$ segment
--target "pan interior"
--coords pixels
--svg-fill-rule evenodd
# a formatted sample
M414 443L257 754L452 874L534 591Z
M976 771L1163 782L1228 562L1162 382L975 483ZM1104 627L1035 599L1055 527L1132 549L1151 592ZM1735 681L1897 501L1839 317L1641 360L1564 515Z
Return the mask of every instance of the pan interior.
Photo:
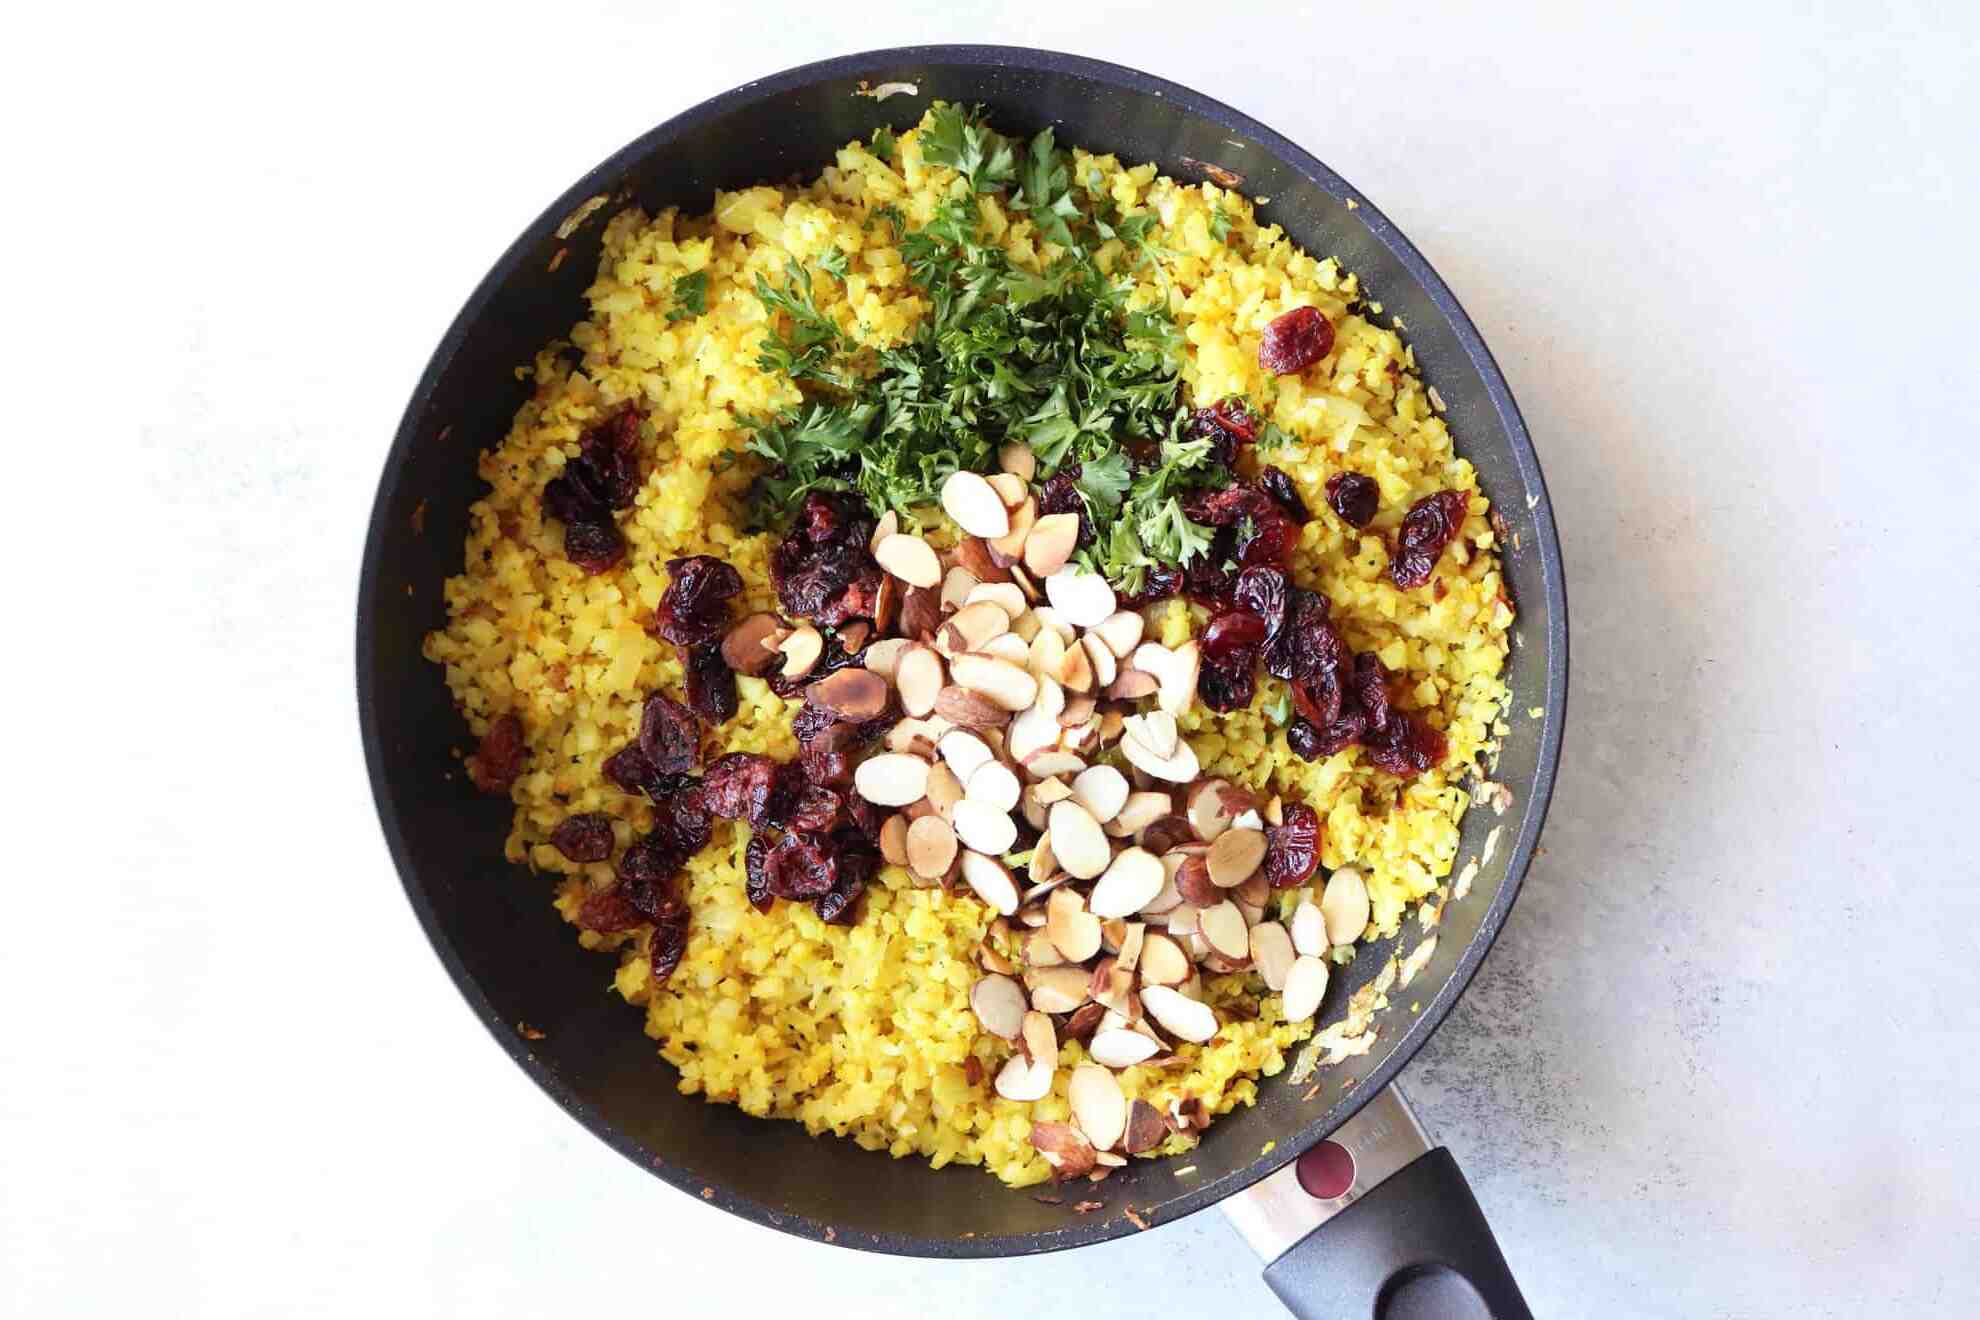
M1565 606L1549 508L1532 453L1503 381L1454 301L1399 234L1347 185L1268 130L1186 90L1127 70L1046 53L968 47L882 52L799 69L719 97L641 138L555 202L498 263L444 340L409 406L378 493L361 589L358 648L360 714L380 816L412 901L438 951L484 1023L543 1087L599 1135L676 1185L782 1229L862 1247L919 1254L988 1255L1053 1249L1136 1231L1124 1207L1152 1224L1198 1208L1268 1172L1344 1119L1416 1050L1469 979L1509 906L1546 808L1565 691ZM500 441L525 393L511 370L580 319L604 221L619 205L706 207L714 190L811 173L847 140L915 123L931 98L984 103L1007 132L1054 126L1062 139L1197 179L1207 164L1243 175L1243 189L1308 252L1337 256L1405 326L1425 380L1444 398L1459 447L1508 525L1503 571L1521 612L1508 672L1512 717L1496 777L1515 793L1508 813L1473 810L1465 820L1460 865L1500 834L1467 899L1446 908L1437 950L1369 1053L1321 1075L1321 1093L1267 1079L1258 1105L1218 1120L1197 1152L1179 1161L1136 1161L1090 1193L1108 1209L1082 1218L968 1168L931 1169L680 1094L633 1009L604 991L599 959L579 948L547 901L547 882L501 860L508 805L473 792L453 754L467 738L437 669L421 657L422 636L443 621L441 582L459 567L478 453ZM1335 977L1322 1018L1329 1021L1392 952L1376 946ZM563 239L558 224L594 194L612 201ZM913 82L920 95L873 100L860 87ZM524 1040L520 1021L545 1034Z

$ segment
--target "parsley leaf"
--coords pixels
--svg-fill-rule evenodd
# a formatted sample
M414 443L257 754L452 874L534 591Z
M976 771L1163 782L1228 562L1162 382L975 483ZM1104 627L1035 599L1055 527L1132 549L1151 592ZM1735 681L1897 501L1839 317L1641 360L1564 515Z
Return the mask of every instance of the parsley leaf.
M871 154L883 161L890 162L894 161L896 150L896 136L889 127L882 125L875 128L871 136L870 143Z
M835 366L837 355L850 347L835 321L816 306L810 271L794 259L787 263L785 286L775 289L760 274L755 281L755 294L768 312L781 312L792 322L789 334L773 329L759 345L758 365L765 371L784 374L796 381L809 379L849 390L855 382Z
M1231 230L1231 218L1220 203L1213 208L1209 223L1209 231L1213 239L1221 243L1227 241Z
M704 269L677 278L672 285L672 305L666 315L667 322L676 322L705 314L708 276Z
M991 191L1009 184L1016 179L1016 153L1013 141L992 129L982 117L981 107L970 113L958 106L942 104L930 112L929 125L923 136L923 156L929 163L951 167L966 177L973 192Z
M835 245L829 248L818 258L817 265L843 283L848 276L848 259L846 253Z

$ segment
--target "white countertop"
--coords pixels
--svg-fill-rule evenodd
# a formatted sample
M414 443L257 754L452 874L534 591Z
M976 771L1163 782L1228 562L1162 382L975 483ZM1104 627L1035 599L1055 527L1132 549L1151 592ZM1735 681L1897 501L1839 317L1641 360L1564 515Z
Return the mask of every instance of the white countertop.
M0 1312L9 1315L544 1315L985 1316L1276 1314L1247 1250L1214 1211L1106 1246L1038 1260L957 1264L877 1258L792 1240L726 1216L647 1177L567 1120L474 1027L410 917L376 829L356 742L349 642L359 546L382 453L425 356L475 279L537 209L610 150L709 93L808 59L874 46L956 38L1058 47L1149 69L1245 109L1312 149L1380 204L1456 288L1507 371L1547 468L1567 558L1574 629L1570 730L1543 858L1472 993L1404 1077L1425 1121L1462 1161L1537 1312L1557 1317L1970 1315L1980 1311L1974 819L1980 467L1974 410L1976 18L1836 6L1693 4L1664 19L1416 3L1384 25L1343 7L1193 6L1182 31L1147 4L1097 3L974 19L964 5L445 6L355 4L84 11L22 43L0 102L15 130L8 311L11 559L27 591L9 631L13 810L0 1119Z

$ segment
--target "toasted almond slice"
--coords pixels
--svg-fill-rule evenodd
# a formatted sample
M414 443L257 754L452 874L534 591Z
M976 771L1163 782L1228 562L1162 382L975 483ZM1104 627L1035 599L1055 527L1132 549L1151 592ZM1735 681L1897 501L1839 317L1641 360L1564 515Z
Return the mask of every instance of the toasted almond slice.
M1063 1013L1075 1011L1088 1000L1089 973L1084 967L1069 964L1040 968L1027 974L1032 1006L1036 1010L1049 1013Z
M1021 590L1030 604L1036 606L1038 602L1044 599L1043 593L1031 576L1019 563L1013 563L1009 569L1011 579Z
M1124 1069L1143 1062L1159 1051L1160 1044L1144 1034L1129 1028L1115 1028L1097 1031L1087 1046L1088 1053L1096 1062L1115 1069Z
M1009 871L998 858L971 851L964 851L961 856L960 864L962 878L972 891L994 910L1006 917L1018 911L1018 891Z
M1067 689L1080 693L1090 693L1094 687L1094 675L1091 658L1086 647L1078 642L1066 647L1055 674Z
M936 709L937 700L945 682L941 657L931 648L921 643L910 643L899 655L895 665L895 685L900 691L902 707L910 717L924 718Z
M1114 654L1098 636L1089 630L1081 639L1081 645L1086 650L1092 670L1095 689L1105 689L1117 679L1118 661Z
M806 690L806 699L812 704L830 712L844 722L861 723L877 718L887 708L889 697L887 680L862 668L848 667L837 670L821 680L810 684Z
M1143 988L1141 995L1144 1008L1166 1032L1183 1040L1199 1044L1215 1036L1218 1025L1215 1012L1210 1006L1166 986L1151 984Z
M823 650L823 637L815 627L808 624L796 628L778 647L783 656L782 673L786 679L797 679L810 672L817 662Z
M1092 718L1081 724L1063 727L1060 737L1060 747L1078 757L1088 757L1099 750L1101 722L1098 718Z
M1028 932L1024 942L1025 961L1028 968L1040 969L1064 965L1064 959L1051 939L1047 927ZM1046 918L1049 924L1049 911Z
M1102 948L1105 952L1119 956L1121 949L1121 943L1125 936L1127 922L1119 917L1101 921Z
M1008 632L1010 617L997 603L985 600L964 606L947 620L938 633L938 647L950 656L976 650L992 639Z
M1297 953L1304 956L1320 957L1328 950L1324 917L1319 907L1309 900L1302 900L1294 911L1290 925L1291 936Z
M1066 654L1066 645L1055 629L1041 623L1039 630L1030 641L1027 669L1037 677L1050 677L1057 681L1060 668Z
M989 943L987 939L979 943L975 951L976 960L979 966L989 973L1007 976L1013 975L1016 969L1011 961Z
M1295 1022L1310 1019L1316 1013L1325 994L1329 977L1326 963L1317 957L1300 955L1293 960L1285 976L1282 994L1282 1013L1285 1020Z
M1237 800L1228 782L1220 777L1201 781L1189 794L1187 811L1189 822L1198 838L1206 842L1214 842L1233 824L1236 814L1235 804Z
M1206 858L1212 882L1220 888L1233 889L1250 879L1257 871L1265 856L1267 842L1265 834L1260 830L1244 828L1231 828L1218 836L1212 844Z
M1240 960L1249 956L1249 930L1243 914L1235 903L1225 900L1202 910L1198 917L1199 930L1213 950L1229 959Z
M902 584L890 575L883 574L876 594L873 615L875 629L884 636L892 631L901 603Z
M972 605L987 601L995 604L1005 611L1008 622L1030 613L1030 606L1021 589L1011 582L987 582L975 585L967 595L964 605Z
M1088 993L1091 998L1128 1017L1132 1017L1137 1010L1133 993L1133 974L1118 966L1118 958L1102 957L1094 964L1089 981Z
M1032 830L1042 832L1046 830L1048 822L1048 806L1038 802L1028 794L1021 799L1019 813Z
M1256 871L1241 884L1228 892L1234 901L1247 909L1247 918L1256 925L1256 918L1252 916L1252 909L1263 910L1270 902L1271 888L1267 875L1261 869Z
M890 508L877 521L873 532L869 539L869 552L873 551L884 538L899 532L899 519L897 513Z
M1090 812L1075 800L1065 800L1052 805L1049 818L1055 856L1068 873L1079 879L1090 879L1100 876L1108 867L1113 854L1106 837ZM1104 915L1127 915L1124 911Z
M890 681L894 680L897 673L899 660L908 647L915 644L906 638L884 638L873 642L862 652L862 662L868 671Z
M1039 691L1031 709L1041 721L1048 720L1057 726L1066 701L1064 689L1050 676L1038 678Z
M1070 1015L1061 1033L1063 1039L1086 1043L1101 1026L1109 1011L1102 1004L1088 1003L1082 1005Z
M957 726L986 732L1009 721L1010 713L987 696L964 687L952 684L940 689L935 698L934 709L936 715Z
M1049 1061L1030 1062L1021 1055L1013 1055L1003 1066L997 1075L994 1085L998 1095L1008 1100L1023 1103L1035 1102L1050 1094L1056 1069L1055 1064Z
M1117 965L1126 971L1133 972L1137 967L1140 954L1144 946L1147 931L1145 923L1140 921L1107 922L1110 927L1116 924L1120 925L1120 934L1114 945L1116 951Z
M1151 919L1163 916L1182 904L1182 899L1174 884L1175 869L1171 865L1171 859L1165 855L1162 859L1165 869L1165 884L1157 896L1142 908L1140 915Z
M1369 921L1370 903L1366 886L1359 871L1351 867L1340 867L1329 876L1320 903L1329 944L1346 945L1358 941Z
M960 470L948 476L941 489L940 502L945 512L969 535L990 539L1004 536L1010 529L1008 512L1003 499L989 481L979 474Z
M1130 731L1124 734L1120 746L1130 763L1153 778L1176 783L1186 783L1197 777L1200 767L1197 755L1188 743L1178 741L1171 756L1159 759Z
M958 610L966 603L970 593L981 585L975 574L961 564L947 569L942 583L940 601L944 610Z
M926 759L933 758L935 743L939 735L926 719L908 718L895 723L886 735L885 744L890 751L915 754Z
M957 684L983 694L1007 711L1020 712L1033 705L1038 695L1038 681L1023 668L1006 660L977 654L957 654L951 662L951 675ZM997 610L997 606L985 604L982 608Z
M1042 625L1038 620L1035 613L1027 604L1027 608L1012 618L1011 635L1018 637L1025 643L1028 649L1031 643L1042 629Z
M1139 848L1128 848L1114 857L1093 887L1089 904L1095 915L1103 919L1128 916L1136 913L1160 891L1167 877L1159 858ZM1064 837L1055 835L1063 860Z
M944 819L953 824L954 807L963 799L962 783L945 762L938 762L930 768L925 795L930 805Z
M1021 764L1025 764L1035 754L1056 749L1061 731L1056 721L1048 717L1035 704L1010 723L1007 748L1011 756Z
M1164 711L1159 710L1131 718L1124 724L1124 738L1136 738L1158 758L1166 758L1174 754L1179 736L1179 731L1175 718Z
M1024 1014L1021 1031L1021 1045L1024 1052L1034 1063L1056 1063L1058 1054L1058 1039L1055 1025L1049 1014L1033 1009Z
M786 631L782 619L774 613L763 612L750 615L725 635L721 647L723 658L732 670L742 674L759 675L778 658L774 648L766 649L765 642L775 634Z
M1112 683L1105 689L1104 694L1108 699L1122 701L1136 700L1156 694L1159 689L1159 681L1155 675L1139 669L1121 669Z
M1007 534L986 541L992 560L1007 570L1019 561L1024 543L1036 519L1036 500L1027 496L1020 505L1006 511L1009 527Z
M916 875L928 880L935 880L946 876L957 855L958 845L957 836L952 826L938 815L929 815L917 820L908 828L905 841L908 865Z
M1076 547L1079 531L1079 515L1074 513L1058 513L1037 518L1023 546L1023 565L1033 576L1047 581L1050 591L1049 579L1065 567Z
M1155 1149L1169 1137L1170 1131L1159 1110L1145 1100L1137 1099L1131 1102L1128 1119L1122 1142L1122 1150L1132 1157Z
M1013 475L1027 487L1036 471L1036 458L1030 447L1022 442L1012 441L1005 444L1000 448L998 456L1000 470Z
M1125 1130L1128 1114L1128 1100L1112 1073L1098 1064L1086 1063L1074 1067L1069 1084L1068 1100L1075 1122L1098 1151L1108 1151L1119 1142Z
M1060 874L1057 860L1052 850L1049 829L1041 826L1038 840L1034 845L1028 867L1028 877L1035 886L1057 879L1070 879ZM1049 824L1048 809L1040 805L1037 813L1041 820Z
M1197 907L1205 907L1223 901L1224 895L1214 884L1208 873L1207 858L1200 854L1187 856L1172 877L1182 901Z
M944 734L937 744L938 751L960 783L966 784L977 769L995 759L992 751L984 740L968 730L959 728Z
M1088 723L1096 713L1097 703L1092 695L1079 695L1065 701L1057 719L1063 728L1074 728Z
M958 563L969 571L981 582L996 582L1009 581L1011 576L1007 568L998 564L994 558L987 543L977 537L963 536L957 542L955 554Z
M1172 805L1169 794L1158 790L1143 790L1125 793L1120 809L1111 823L1109 832L1121 837L1134 837L1151 824L1168 816ZM1122 786L1126 789L1126 781L1123 777Z
M1119 815L1129 796L1129 786L1125 776L1112 766L1095 765L1082 772L1072 782L1072 797L1085 807L1094 820L1104 826Z
M1099 741L1102 745L1110 745L1118 741L1124 727L1124 714L1118 710L1111 709L1100 712Z
M1200 650L1197 642L1193 639L1174 650L1168 673L1159 676L1158 702L1162 709L1173 717L1179 717L1188 710L1195 697L1200 671Z
M1047 901L1047 931L1055 947L1068 962L1084 962L1099 952L1102 941L1101 921L1086 910L1086 904L1078 892L1068 887L1062 887L1052 892Z
M1013 474L1000 472L986 476L985 480L996 491L1006 511L1014 509L1022 503L1028 492L1027 483Z
M1076 776L1086 768L1086 762L1077 755L1057 748L1049 748L1035 752L1023 759L1021 763L1028 774L1035 778Z
M957 801L952 808L951 819L957 834L963 844L974 851L995 857L1011 850L1017 839L1016 827L1007 810L1000 810L986 803L965 797Z
M1035 605L1033 611L1042 625L1057 634L1063 647L1073 646L1077 641L1078 634L1074 627L1064 619L1060 612L1049 605Z
M1233 819L1232 824L1239 827L1263 831L1266 827L1263 817L1257 809L1250 808L1244 810Z
M1016 1040L1022 1031L1028 1008L1023 988L1011 977L993 974L984 976L973 984L970 996L972 1010L985 1030L1007 1040Z
M909 831L909 823L904 816L897 814L888 817L880 830L879 845L883 858L889 865L908 866L909 860L906 845L906 838Z
M977 649L977 653L1005 660L1024 669L1028 660L1028 647L1022 638L1012 632L1006 632L992 638Z
M900 609L899 630L901 634L922 641L930 639L941 621L942 610L939 590L932 588L908 587L903 593Z
M1276 992L1284 990L1288 973L1296 956L1291 938L1284 926L1270 921L1251 926L1249 933L1249 949L1252 962L1270 990Z
M873 550L874 557L881 567L912 587L936 588L942 583L943 573L939 560L933 548L921 537L897 533L880 540Z
M1180 815L1168 814L1157 819L1144 827L1137 836L1137 841L1145 848L1160 855L1183 844L1196 844L1196 837L1186 818Z
M1018 808L1021 794L1021 786L1016 774L1000 762L993 760L979 766L965 781L965 796L968 801L980 803L992 809L1006 814Z
M889 752L871 757L861 763L855 771L855 787L863 798L880 806L901 807L918 800L926 794L930 775L929 763L916 756Z
M847 655L857 655L863 650L872 631L872 623L864 619L855 619L839 627L836 633L836 638Z
M1105 578L1083 569L1067 567L1045 578L1045 591L1052 605L1070 625L1080 628L1092 627L1102 622L1115 612L1117 598Z
M1027 795L1047 806L1071 796L1070 786L1062 779L1051 777L1039 781L1031 785L1026 791Z
M1094 626L1093 630L1116 658L1125 661L1140 643L1145 630L1145 619L1136 611L1123 609L1115 612Z
M1095 1167L1098 1154L1074 1125L1062 1122L1035 1122L1032 1127L1030 1141L1050 1166L1058 1178L1070 1179L1086 1175Z
M1170 935L1157 931L1149 931L1144 937L1137 968L1140 977L1144 984L1175 986L1185 982L1191 974L1190 960L1180 944Z

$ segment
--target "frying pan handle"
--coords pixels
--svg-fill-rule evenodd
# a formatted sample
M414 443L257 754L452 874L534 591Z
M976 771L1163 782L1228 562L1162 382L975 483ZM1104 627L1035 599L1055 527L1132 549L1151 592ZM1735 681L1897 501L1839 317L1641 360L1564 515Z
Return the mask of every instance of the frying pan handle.
M1432 1148L1400 1092L1392 1085L1314 1150L1224 1204L1235 1225L1267 1261L1264 1280L1299 1320L1327 1320L1371 1316L1378 1320L1531 1320L1531 1313L1457 1162L1446 1148Z

